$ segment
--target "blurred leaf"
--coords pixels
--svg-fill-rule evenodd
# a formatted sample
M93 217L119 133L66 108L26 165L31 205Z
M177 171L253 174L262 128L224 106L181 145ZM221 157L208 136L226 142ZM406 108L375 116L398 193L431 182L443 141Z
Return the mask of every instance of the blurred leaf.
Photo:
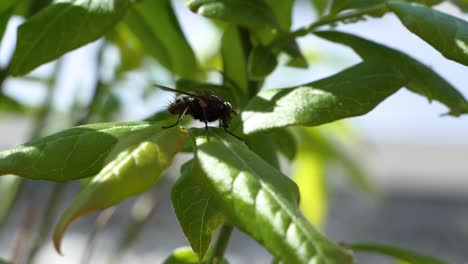
M270 133L272 137L273 144L274 144L276 149L290 161L294 160L297 151L298 145L296 141L293 136L288 129L276 129Z
M397 258L401 260L407 261L413 264L444 264L448 263L430 256L425 255L409 250L392 246L373 243L354 243L352 244L346 244L346 248L347 247L355 251L359 251L372 252L385 255L390 256Z
M163 129L159 125L154 125L142 130L132 132L121 138L109 155L107 165L94 177L89 181L71 203L67 210L63 213L54 231L53 239L56 250L60 253L60 246L63 235L68 226L78 218L97 210L101 210L112 206L130 197L141 193L151 188L159 179L163 171L170 165L175 154L181 150L183 143L187 137L187 132L179 128Z
M0 14L5 13L3 12L9 11L7 10L11 8L19 1L15 0L2 0L0 3Z
M122 104L119 97L111 91L108 91L108 92L102 95L101 96L99 100L97 109L96 110L96 114L100 115L99 120L112 120L113 115L117 113L120 109Z
M106 158L119 141L120 137L130 132L134 132L162 125L158 123L153 125L146 122L112 122L80 126L65 130L61 132L12 148L6 150L0 151L0 175L13 174L31 179L57 181L66 181L90 177L96 175L105 165Z
M0 260L0 264L11 264L11 263L5 260L1 259Z
M274 142L271 134L263 133L254 134L246 137L245 142L249 148L251 150L265 161L269 163L269 164L277 169L280 168L277 154L274 146Z
M412 32L417 35L436 49L445 57L468 66L468 22L421 5L390 1L387 5L395 13L404 25Z
M265 0L265 4L266 2L270 7L275 17L275 19L278 23L281 29L286 32L290 30L292 22L292 13L294 4L294 0L280 0L282 1L274 0Z
M330 0L332 1L330 9L330 13L332 14L336 14L340 12L341 11L349 9L362 9L380 5L383 5L385 2L385 0Z
M0 211L0 228L5 222L8 216L11 212L12 207L17 199L17 195L21 185L21 178L15 176L9 175L11 176L0 177L0 192L1 196Z
M262 80L272 72L276 67L278 62L277 61L275 54L266 47L262 46L256 46L250 53L247 66L248 68L249 79L258 80Z
M449 83L431 69L406 54L371 41L358 37L354 35L335 31L323 31L314 33L320 37L349 46L360 56L365 60L373 60L378 59L384 62L392 63L396 67L404 74L409 81L406 86L409 90L427 97L430 100L434 99L446 105L450 110L448 115L458 116L468 112L468 103L462 94Z
M206 259L204 261L200 262L199 263L198 257L192 250L190 247L181 247L174 250L174 252L165 260L164 260L163 264L198 264L203 263L201 264L206 264L208 263ZM228 264L229 262L225 259L220 263L223 264Z
M130 30L127 24L121 23L116 26L113 34L110 34L109 41L116 45L119 50L120 56L120 64L117 70L117 75L118 75L124 72L136 69L142 65L143 57L142 49L140 41Z
M148 54L152 56L165 67L177 75L184 77L193 77L197 70L197 62L193 51L185 37L178 22L177 18L172 7L170 0L159 0L157 1L141 1L135 5L133 10L127 16L125 20L131 30L141 42L144 49Z
M323 16L327 8L330 1L328 0L310 0L310 1L317 12L317 13L319 17Z
M247 56L244 49L241 39L239 30L235 27L231 26L224 31L221 42L221 51L223 63L223 67L225 76L234 82L241 90L239 93L243 94L247 94L248 85L247 68Z
M18 29L18 38L15 52L11 64L10 73L15 76L20 75L24 75L39 66L45 63L53 60L68 52L100 38L118 22L122 19L131 5L132 0L106 0L76 1L64 0L48 6L35 15L26 20Z
M189 9L194 12L207 17L222 20L234 24L254 29L272 28L276 28L279 26L271 7L263 0L192 0L188 2Z
M325 162L329 158L325 155L318 153L317 148L311 139L307 131L311 129L298 128L300 143L297 151L296 158L293 163L292 176L299 188L300 192L300 209L309 221L316 226L322 227L326 216L328 205L328 193L325 175Z
M294 88L274 89L262 91L247 104L241 116L243 123L243 133L249 134L287 126L296 125L316 126L344 118L362 115L369 112L385 99L404 85L405 80L399 71L385 63L373 61L358 64L330 77Z
M209 141L204 135L204 129L190 129L195 138L196 146L195 151L197 161L206 175L206 185L210 192L218 203L220 208L228 218L231 223L246 233L268 249L276 257L288 263L337 263L344 264L352 262L352 257L344 250L317 232L296 209L298 194L297 186L287 177L252 152L240 141L220 130L211 129Z
M2 11L1 11L0 12L0 43L2 43L2 40L8 23L13 12L13 8L9 8ZM0 11L1 9L1 7L0 6Z
M459 8L462 12L467 13L468 13L468 1L464 0L453 0L449 1L451 2Z
M198 256L201 261L203 259L210 245L213 233L224 221L224 217L218 209L213 196L205 190L200 181L205 177L198 166L194 166L194 162L191 160L183 165L181 169L181 175L172 188L171 197L172 202L175 213L185 235L189 241L193 250Z
M330 139L328 135L331 133L319 128L311 128L303 130L306 135L302 136L309 141L310 146L313 146L314 151L319 154L328 161L336 161L341 166L342 166L346 173L350 178L352 183L359 189L369 195L374 196L377 192L377 190L370 178L353 158L350 154L347 153Z
M0 98L0 114L7 113L11 114L12 113L23 113L21 114L27 113L32 111L32 109L22 104L15 99L7 95L3 94Z

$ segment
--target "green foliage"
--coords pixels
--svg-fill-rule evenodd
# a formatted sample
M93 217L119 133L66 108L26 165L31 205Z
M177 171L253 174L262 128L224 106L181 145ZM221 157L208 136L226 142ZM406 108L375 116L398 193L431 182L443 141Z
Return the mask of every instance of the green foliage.
M342 119L366 114L404 86L413 92L445 104L453 117L468 113L468 102L459 91L430 68L405 53L351 34L334 31L316 31L320 26L338 26L342 23L357 23L367 16L379 17L393 11L407 28L451 60L468 66L468 39L467 22L432 9L440 0L391 1L375 0L310 0L319 15L319 20L291 31L294 0L190 0L186 6L195 13L215 22L220 32L220 47L207 62L198 62L186 37L170 0L151 1L117 0L64 1L3 0L0 4L0 38L13 14L23 16L26 21L18 29L16 50L11 61L0 70L0 88L6 78L25 75L41 65L59 58L68 52L100 39L105 47L99 51L97 69L106 68L102 54L108 46L116 47L120 56L120 64L110 71L115 75L106 80L97 74L95 95L85 110L86 121L90 116L109 121L125 102L113 88L130 73L140 70L155 61L167 69L178 90L195 93L212 92L231 103L236 112L229 129L241 137L242 141L220 129L210 128L207 136L204 129L161 128L173 124L175 117L166 111L155 113L142 122L109 122L74 127L0 152L0 175L13 174L24 178L59 182L85 179L83 186L59 220L54 233L54 242L58 251L64 233L70 224L83 215L112 206L152 188L179 151L191 153L194 157L182 166L179 177L172 187L171 200L179 223L192 248L177 248L164 263L212 263L213 258L222 259L228 241L232 226L242 231L268 249L277 261L288 263L354 263L350 250L369 251L392 256L411 263L445 263L404 249L375 244L352 244L345 246L335 244L315 229L326 221L329 194L326 177L330 163L343 167L354 186L374 195L375 189L356 160L341 147L342 139L334 140L331 134L339 134L340 128L315 127ZM293 87L260 91L264 82L278 66L309 67L296 40L310 34L350 47L363 61L329 77ZM6 176L0 178L0 222L4 221L20 186L20 177ZM31 110L9 97L0 89L0 112L30 114ZM37 127L44 126L51 104L48 100L38 113ZM290 178L282 173L278 153L294 165ZM217 83L207 68L214 65L223 80ZM466 1L452 0L463 11L468 10ZM38 81L50 86L54 84L57 77L55 72L52 79ZM212 235L222 225L219 237L212 244ZM279 56L285 53L290 57L284 60ZM163 78L157 74L151 80ZM197 32L190 24L188 30Z
M335 121L344 118L366 114L381 102L405 84L405 78L401 73L390 65L375 61L361 63L330 77L294 88L265 90L261 92L248 103L242 115L243 131L246 134L294 125L304 125L313 126Z
M319 262L338 263L352 263L351 256L345 251L331 242L315 230L301 215L297 210L298 193L296 185L287 177L252 152L241 142L229 135L211 130L209 141L204 135L203 130L190 130L195 136L195 162L199 163L202 170L206 175L205 184L231 223L251 236L268 249L277 258L293 263Z
M10 71L12 75L23 75L43 64L53 60L70 51L96 40L101 37L121 20L131 6L132 0L106 0L102 1L92 0L90 1L61 1L50 5L29 19L18 28L18 39L14 56L11 63Z
M83 215L98 210L102 210L118 203L129 197L139 194L151 188L159 179L163 171L170 165L175 154L181 150L184 142L187 137L187 132L177 128L162 130L160 123L155 124L139 131L133 131L122 137L113 149L109 153L106 164L97 175L84 184L83 188L63 214L58 223L54 233L54 244L56 249L60 252L60 245L63 234L71 222Z
M421 5L396 2L389 2L388 6L399 18L406 27L412 32L420 37L439 51L444 56L449 59L468 65L468 23L465 21Z
M354 244L347 244L346 246L351 249L356 251L360 251L376 253L394 257L401 261L405 261L412 264L444 264L448 263L433 257L421 254L413 251L392 246L373 243L356 243Z
M468 103L461 93L449 83L430 68L421 63L404 53L387 47L351 34L333 31L324 31L315 33L318 36L334 42L341 43L350 47L360 56L365 60L376 60L393 64L408 80L405 85L411 91L425 96L430 100L436 100L446 105L450 110L448 115L458 116L462 114L468 113Z
M224 222L224 216L217 207L214 197L209 191L204 189L202 182L205 177L199 167L193 161L189 161L181 167L181 175L172 189L172 193L171 198L176 215L184 233L189 241L192 248L200 260L203 259L209 247L211 241L212 235L216 228Z
M179 25L176 17L172 8L170 0L160 0L158 1L142 1L136 4L131 12L129 12L124 21L140 42L146 53L150 54L159 62L172 72L183 77L193 77L197 69L197 64L195 56L184 35Z

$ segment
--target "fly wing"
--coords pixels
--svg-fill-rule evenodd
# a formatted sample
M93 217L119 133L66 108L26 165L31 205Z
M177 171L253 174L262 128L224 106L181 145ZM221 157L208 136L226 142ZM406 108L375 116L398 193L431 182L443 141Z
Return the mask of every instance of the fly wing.
M156 84L154 84L154 86L162 90L170 92L178 93L183 94L197 98L199 98L199 96L194 94L182 91L172 88Z

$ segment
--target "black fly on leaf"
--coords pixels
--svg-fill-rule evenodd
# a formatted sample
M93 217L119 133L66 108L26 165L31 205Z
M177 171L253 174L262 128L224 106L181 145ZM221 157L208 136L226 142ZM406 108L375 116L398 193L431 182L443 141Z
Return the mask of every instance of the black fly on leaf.
M171 114L178 114L179 118L175 124L162 128L169 128L178 125L186 115L191 115L194 119L199 120L205 123L205 129L208 134L208 122L220 120L220 126L229 134L241 140L240 138L228 130L232 118L232 114L237 114L232 108L231 104L213 93L202 93L197 95L160 85L153 85L156 87L165 91L184 94L169 105L168 110Z

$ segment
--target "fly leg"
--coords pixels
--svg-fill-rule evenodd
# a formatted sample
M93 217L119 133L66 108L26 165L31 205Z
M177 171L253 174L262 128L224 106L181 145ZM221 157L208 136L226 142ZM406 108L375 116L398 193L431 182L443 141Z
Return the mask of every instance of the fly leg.
M179 117L176 123L172 125L163 127L161 128L170 128L180 124L180 123L183 119L184 118L187 111L188 111L189 107L186 107L182 113Z
M207 119L206 112L205 108L202 108L203 115L205 126L205 130L207 139L208 141L208 124Z
M227 129L228 125L228 123L227 122L223 120L222 122L222 126L224 130L225 131L229 134L242 141L243 141L242 139L231 132Z

